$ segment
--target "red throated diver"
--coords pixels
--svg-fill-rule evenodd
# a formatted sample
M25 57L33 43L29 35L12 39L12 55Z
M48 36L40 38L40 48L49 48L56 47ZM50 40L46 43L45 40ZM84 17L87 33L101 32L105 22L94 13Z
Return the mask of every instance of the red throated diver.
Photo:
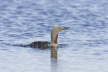
M55 59L57 59L57 51L58 37L58 33L63 30L69 29L69 27L59 26L57 26L53 28L51 32L51 43L50 43L46 41L39 41L33 42L30 44L29 45L30 47L37 48L43 48L41 49L51 48L51 57Z
M65 30L70 28L68 27L60 26L57 26L53 27L53 28L51 32L51 42L45 41L35 41L31 43L26 45L25 44L21 45L23 44L18 45L16 44L12 46L17 46L28 47L28 46L33 48L37 48L44 49L51 48L51 58L57 59L57 51L58 39L58 35L60 31ZM10 45L9 43L8 45Z
M58 33L63 30L69 29L69 27L60 26L56 26L52 29L51 34L51 42L45 41L35 41L31 43L28 45L26 46L29 46L33 48L37 48L44 49L50 48L51 46L55 44L56 46L58 43Z

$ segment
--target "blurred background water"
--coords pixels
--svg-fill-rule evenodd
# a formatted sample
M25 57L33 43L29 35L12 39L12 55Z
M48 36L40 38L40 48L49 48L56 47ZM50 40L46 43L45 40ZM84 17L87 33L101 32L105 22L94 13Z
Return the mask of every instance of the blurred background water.
M106 0L55 0L0 0L0 52L0 72L73 72L108 72L108 20L108 1ZM59 54L59 58L57 62L54 62L50 60L50 49L44 50L35 49L31 48L26 48L17 46L7 45L10 44L17 44L22 43L27 44L26 40L28 40L31 38L35 38L39 40L46 40L50 42L50 32L53 26L66 26L71 27L71 29L66 31L62 31L59 36L59 43L66 44L67 46L63 48L59 48L58 50Z

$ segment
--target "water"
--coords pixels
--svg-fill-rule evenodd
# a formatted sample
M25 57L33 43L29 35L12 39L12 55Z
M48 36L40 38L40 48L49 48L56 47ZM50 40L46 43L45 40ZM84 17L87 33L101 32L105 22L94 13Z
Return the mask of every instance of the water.
M108 43L108 20L107 22L108 16L108 1L106 0L100 0L102 1L94 0L0 0L1 4L0 5L0 72L73 72L108 72L108 67L107 69L108 61L108 47L107 49ZM35 49L31 48L27 48L18 46L12 46L12 44L26 44L38 39L39 40L45 40L50 41L50 30L51 30L53 26L59 26L57 25L71 27L71 29L70 30L62 31L59 36L59 43L64 44L66 44L66 47L58 49L58 61L52 61L50 58L50 49L44 50Z

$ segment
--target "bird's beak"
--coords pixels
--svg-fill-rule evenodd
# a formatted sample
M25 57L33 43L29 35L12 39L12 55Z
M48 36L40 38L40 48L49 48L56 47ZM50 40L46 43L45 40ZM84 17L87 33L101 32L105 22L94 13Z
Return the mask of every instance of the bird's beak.
M64 27L64 30L70 29L70 27Z

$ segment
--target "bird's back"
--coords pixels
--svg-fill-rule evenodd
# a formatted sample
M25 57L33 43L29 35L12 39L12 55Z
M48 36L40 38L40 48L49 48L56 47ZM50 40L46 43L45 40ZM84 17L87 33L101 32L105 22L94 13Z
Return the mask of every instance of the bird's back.
M29 46L33 48L35 48L46 49L50 47L50 42L46 41L34 41L36 42L32 42L32 43L27 46Z

